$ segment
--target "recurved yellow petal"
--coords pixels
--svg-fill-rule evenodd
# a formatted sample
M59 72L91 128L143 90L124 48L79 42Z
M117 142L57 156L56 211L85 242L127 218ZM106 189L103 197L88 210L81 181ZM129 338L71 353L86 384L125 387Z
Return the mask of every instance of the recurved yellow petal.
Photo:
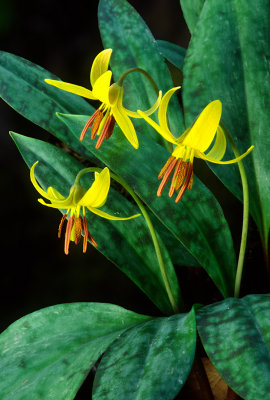
M92 65L90 73L90 80L92 87L93 87L97 79L108 70L108 67L110 59L112 53L112 49L106 49L102 51L95 57L95 58Z
M97 98L93 95L92 91L89 90L81 86L61 81L48 79L45 79L45 82L60 89L64 90L83 97L96 100Z
M30 179L33 185L38 192L39 193L44 197L49 200L53 200L53 199L47 192L43 190L37 182L35 177L34 172L35 168L38 163L38 161L34 163L30 170Z
M177 144L176 138L169 132L168 131L163 129L154 121L150 118L143 112L141 110L137 110L138 114L148 122L156 131L168 141L174 144Z
M149 109L145 111L144 110L144 114L148 116L154 113L160 104L161 99L162 95L162 91L159 91L159 94L157 99L154 105ZM134 118L142 118L142 116L137 112L132 111L127 109L123 106L123 108L127 115Z
M231 160L225 161L221 161L214 158L212 158L198 151L194 152L196 157L204 159L204 160L219 164L230 164L235 163L241 160L246 156L253 150L254 146L251 146L247 151L240 156L235 158Z
M171 135L170 130L168 126L167 116L167 112L168 104L170 100L172 95L174 94L176 90L180 89L180 87L175 87L166 92L161 101L158 113L158 117L159 123L161 128L169 134L167 135Z
M48 187L47 192L50 197L55 199L56 200L63 200L64 198L65 197L61 195L56 189L52 187Z
M184 145L190 146L202 152L208 149L213 140L217 130L221 116L222 110L222 105L219 100L215 100L208 104L201 113L191 128L188 134L182 142L183 146Z
M215 142L212 148L206 155L206 156L217 160L221 160L223 157L226 151L226 138L223 129L219 126L217 130L216 139L215 137Z
M111 85L109 89L109 102L111 107L114 107L119 99L119 96L122 100L123 96L123 87L120 86L116 83L115 83Z
M72 200L72 198L68 198L63 200L64 201L54 201L51 203L47 203L41 198L37 200L42 204L48 207L60 209L68 209L74 206L74 204Z
M119 217L113 216L105 212L93 207L88 207L89 210L94 213L98 215L103 218L105 218L111 220L127 220L135 218L140 216L142 214L138 214L128 217Z
M183 134L177 139L177 144L182 144L183 141L189 132L191 128L190 126L189 128L187 128Z
M135 129L129 117L127 116L125 111L122 106L122 101L120 97L119 100L116 105L112 108L113 115L118 125L128 140L135 149L138 149L139 145L138 139L136 134Z
M101 207L105 202L107 198L108 193L110 186L110 175L109 170L106 166L101 172L102 173L95 173L95 180L92 185L87 191L78 203L78 205L82 206L93 207Z
M99 77L95 82L93 86L93 95L103 103L107 105L109 104L109 92L112 73L111 71L107 71Z

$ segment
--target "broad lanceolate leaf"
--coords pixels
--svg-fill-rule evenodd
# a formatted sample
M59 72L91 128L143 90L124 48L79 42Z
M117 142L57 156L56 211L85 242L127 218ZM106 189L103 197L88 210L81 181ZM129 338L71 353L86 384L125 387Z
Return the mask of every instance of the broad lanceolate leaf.
M48 131L77 151L81 154L89 157L91 156L81 144L75 140L68 130L59 121L55 114L56 112L73 113L81 113L87 115L91 115L95 110L84 99L80 97L56 88L44 82L45 78L56 79L60 79L55 76L41 67L22 58L6 52L0 51L0 97L18 112L26 118Z
M236 2L232 0L207 0L203 8L188 50L184 67L183 98L187 126L191 123L196 115L211 101L219 98L223 104L222 121L232 136L240 152L244 152L252 143L255 147L251 154L244 160L250 191L250 200L251 212L259 228L265 248L267 246L270 221L270 188L269 181L270 155L269 151L265 151L270 145L269 127L270 123L270 81L269 77L270 63L270 24L269 1L261 0L254 2L242 0ZM237 197L241 199L241 184L237 165L231 166L219 166L209 163L209 165L224 183ZM228 156L233 156L232 152L228 152Z
M240 299L235 299L231 298L202 308L197 311L197 319L198 329L205 349L209 357L223 378L233 390L246 400L264 400L269 398L270 386L270 294L265 295L250 295Z
M160 52L163 56L165 58L172 64L182 71L183 68L184 60L186 52L186 49L182 48L182 47L170 42L162 40L157 40L157 42Z
M102 144L102 151L96 150L93 142L87 145L87 137L83 142L89 151L93 152L95 156L111 168L115 173L124 178L160 220L191 253L206 270L224 296L228 296L233 294L235 271L235 257L231 235L221 208L212 193L195 176L193 188L186 193L180 203L176 204L173 198L169 198L167 194L168 190L164 190L162 197L157 197L156 192L159 184L157 178L159 171L169 157L169 153L162 147L144 135L138 135L140 145L139 150L132 149L121 132L116 128L110 140ZM86 120L85 116L58 115L66 123L78 138Z
M87 217L91 233L98 244L97 249L115 264L146 293L149 298L166 314L171 314L172 310L165 288L151 238L146 224L142 216L128 221L111 221L88 212ZM54 187L62 194L66 196L74 182L76 175L84 166L72 157L60 149L45 142L12 133L13 138L28 166L32 166L37 160L41 161L34 171L38 181L46 190L50 185ZM115 214L119 217L125 217L139 213L138 207L131 203L111 187L106 204L102 209L110 214ZM167 250L160 239L161 247L169 279L176 302L181 303L177 278ZM85 175L84 183L86 190L92 183L94 173ZM33 188L33 193L36 198L40 197ZM64 244L59 243L59 252ZM49 208L47 212L57 212ZM55 235L49 240L54 240Z
M161 55L157 44L149 29L141 17L131 5L125 0L100 0L98 14L100 31L104 47L114 49L111 60L111 65L115 80L117 80L125 70L136 67L146 70L152 77L160 90L164 93L173 86L172 80L169 71L165 62ZM136 111L137 109L146 110L154 104L157 96L155 92L145 76L137 72L129 75L124 81L125 85L124 104L130 109ZM183 131L183 120L182 113L176 98L170 103L170 121L173 127L179 131ZM133 120L134 124L139 130L144 132L154 140L162 142L162 138L158 135L140 119Z
M58 305L43 309L28 315L15 322L0 335L0 400L19 400L42 399L72 400L92 367L108 346L128 328L146 321L151 318L140 315L111 304L87 303L74 303Z
M118 400L151 400L155 399L170 400L174 399L186 380L192 367L196 344L196 324L193 310L188 314L180 314L167 318L159 318L142 324L127 331L117 340L112 344L102 359L95 376L93 400Z
M182 10L184 17L189 29L190 33L193 34L195 28L198 20L205 1L206 0L180 0L180 2Z

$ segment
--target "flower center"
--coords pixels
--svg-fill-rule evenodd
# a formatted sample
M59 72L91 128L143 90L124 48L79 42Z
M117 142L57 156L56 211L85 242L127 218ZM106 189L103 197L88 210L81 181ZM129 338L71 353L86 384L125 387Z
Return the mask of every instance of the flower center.
M112 135L115 124L115 119L108 108L106 112L105 112L103 103L100 108L96 110L94 114L90 118L85 125L82 131L80 136L80 140L82 141L88 129L92 127L91 135L91 139L94 140L97 134L99 136L95 148L98 149L104 141L104 139L109 139Z
M98 246L89 231L88 228L87 220L85 215L81 216L82 215L73 215L72 211L71 214L68 218L65 233L65 238L64 251L67 256L69 252L69 245L71 240L77 245L80 241L82 234L84 234L83 245L83 253L85 253L87 249L88 238L92 244L96 247ZM67 214L64 214L60 222L58 230L58 238L60 238L64 222L67 218Z
M179 159L171 155L168 160L163 167L158 175L158 179L163 178L157 191L157 196L161 196L162 192L172 173L174 169L174 172L169 191L169 197L172 197L176 189L180 191L179 192L176 198L175 202L179 202L182 198L186 190L192 188L193 176L193 157L191 153L189 161L184 161L185 157Z

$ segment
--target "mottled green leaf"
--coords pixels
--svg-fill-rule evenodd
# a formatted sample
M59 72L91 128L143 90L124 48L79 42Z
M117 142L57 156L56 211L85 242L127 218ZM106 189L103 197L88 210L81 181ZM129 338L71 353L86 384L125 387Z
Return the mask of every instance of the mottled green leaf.
M25 59L6 52L0 51L0 97L19 113L28 119L51 133L77 151L81 154L89 157L93 157L70 133L68 129L60 123L55 114L56 112L73 113L81 113L87 115L91 115L95 110L84 99L80 97L56 88L44 82L44 79L48 78L58 80L59 78L37 65Z
M192 367L196 344L196 324L193 310L188 314L180 314L167 318L160 318L147 322L128 330L115 341L110 347L102 359L97 371L94 382L93 395L94 400L117 400L151 400L155 399L170 400L174 399L186 380Z
M184 67L183 98L186 123L191 124L194 118L211 100L220 99L223 104L222 121L232 136L240 152L244 152L252 144L256 147L249 156L243 161L246 169L250 192L250 200L251 212L259 228L265 248L267 246L270 221L270 187L269 183L270 155L269 151L265 151L270 145L269 127L270 123L270 81L269 77L270 63L270 16L268 0L261 0L254 2L242 0L237 1L207 0L203 8L197 25L191 40ZM219 166L209 163L209 165L228 188L240 199L242 198L239 173L237 165ZM233 157L232 151L228 151L228 158Z
M131 5L125 0L100 0L98 14L100 31L104 47L114 49L111 60L111 65L115 80L117 80L125 70L136 67L146 70L152 77L155 81L158 87L164 93L174 86L167 66L159 50L158 45L147 26L141 17ZM135 111L139 108L145 110L151 107L154 103L156 99L156 94L146 78L141 74L137 72L129 75L124 81L125 85L124 103L129 108ZM170 119L172 126L183 132L183 121L182 112L176 98L171 101ZM162 138L158 135L141 119L133 120L133 121L138 130L143 131L155 141L162 142Z
M14 323L0 335L0 400L17 400L46 399L69 400L74 399L76 393L92 367L101 355L114 340L128 328L151 319L111 304L89 303L75 303L58 305L46 308L25 316Z
M265 295L250 295L240 299L230 299L201 308L197 312L197 321L199 333L206 351L209 357L222 377L234 391L246 400L264 400L269 398L270 386L270 294Z
M190 33L193 34L196 25L198 20L205 1L206 0L180 0L180 3L184 17L189 29Z
M148 209L151 219L156 230L160 235L162 239L165 244L168 251L173 264L178 265L184 266L188 267L199 266L198 262L192 255L184 246L166 226L152 213L150 209Z
M186 49L185 49L180 46L170 42L162 40L157 40L158 45L160 52L163 56L165 58L172 64L181 70L183 69L184 60L186 52Z
M143 216L127 221L110 221L88 212L87 217L91 233L98 244L97 249L116 265L145 292L152 301L166 314L171 314L172 310L165 288L151 238ZM45 142L12 133L13 138L28 166L32 166L35 161L39 160L40 164L36 167L35 174L39 182L46 190L48 186L53 186L61 193L66 196L74 182L76 175L84 166L72 157L60 149ZM139 209L111 187L106 205L101 209L110 214L124 217L139 213ZM159 239L171 286L177 303L181 303L177 278L169 255L160 238ZM85 175L83 182L86 190L92 184L93 174ZM40 197L33 187L33 193L36 198ZM48 213L56 211L48 208ZM49 240L55 240L55 235ZM59 243L59 247L64 245Z
M98 158L112 169L115 173L124 178L158 218L188 250L206 270L224 296L228 296L233 294L235 272L235 257L231 235L221 208L213 195L200 180L195 177L193 188L186 193L180 203L176 204L173 199L167 196L168 189L164 190L162 197L158 198L156 192L159 184L157 178L159 171L169 156L168 152L162 147L144 135L138 134L140 145L139 150L135 150L127 141L123 134L116 128L110 140L102 144L102 149L96 150L93 142L86 137L83 143ZM85 116L58 115L70 128L77 138L86 121Z

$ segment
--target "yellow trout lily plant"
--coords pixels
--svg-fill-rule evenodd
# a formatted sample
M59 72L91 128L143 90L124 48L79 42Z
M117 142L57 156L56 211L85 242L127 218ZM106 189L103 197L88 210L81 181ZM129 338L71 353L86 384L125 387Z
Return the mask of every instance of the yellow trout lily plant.
M208 104L197 118L191 127L187 128L185 132L178 138L173 135L169 128L167 118L167 112L168 104L172 95L181 87L175 87L166 92L162 98L158 112L159 125L139 109L138 112L159 134L169 142L176 146L168 160L157 177L162 180L156 194L161 197L162 192L172 173L174 171L169 191L169 195L171 198L176 190L180 190L175 201L179 202L183 196L186 190L192 188L193 174L193 161L195 157L218 164L230 164L238 162L251 152L254 147L253 145L244 153L240 156L228 161L221 161L226 151L226 138L223 129L219 126L222 110L222 105L219 100L215 100ZM215 138L215 141L211 149L206 154L206 152L212 144Z
M87 221L85 210L86 208L93 213L103 218L111 220L127 220L141 216L138 214L128 217L117 217L109 214L99 209L101 207L105 204L108 194L110 186L110 173L107 167L103 169L100 173L95 172L95 180L88 190L85 192L84 188L80 185L79 180L82 174L86 170L82 170L78 175L73 186L71 188L69 194L66 198L54 188L50 186L46 191L43 190L36 180L34 172L38 161L30 168L30 179L36 190L46 199L50 201L50 203L46 203L43 199L38 199L39 202L45 206L59 209L66 210L60 222L58 232L58 237L60 238L64 222L67 220L65 235L65 243L64 248L65 254L69 254L69 247L70 241L74 241L75 245L79 243L82 234L84 234L83 245L83 252L86 253L88 239L94 246L98 246L96 242L89 231Z
M123 101L124 89L120 82L111 84L112 72L108 69L110 58L112 53L112 49L105 49L97 55L93 62L90 73L90 81L92 86L92 90L73 84L56 80L45 79L45 82L58 88L91 100L99 100L102 104L89 119L85 125L81 133L80 139L82 141L88 129L92 127L91 135L91 139L95 139L96 136L99 136L95 148L99 148L105 139L109 139L112 134L116 122L124 135L134 148L138 149L139 145L138 139L132 122L130 117L137 118L142 118L138 113L127 109L123 105ZM156 103L149 110L145 111L145 115L151 115L157 108L161 99L161 93L160 91Z

